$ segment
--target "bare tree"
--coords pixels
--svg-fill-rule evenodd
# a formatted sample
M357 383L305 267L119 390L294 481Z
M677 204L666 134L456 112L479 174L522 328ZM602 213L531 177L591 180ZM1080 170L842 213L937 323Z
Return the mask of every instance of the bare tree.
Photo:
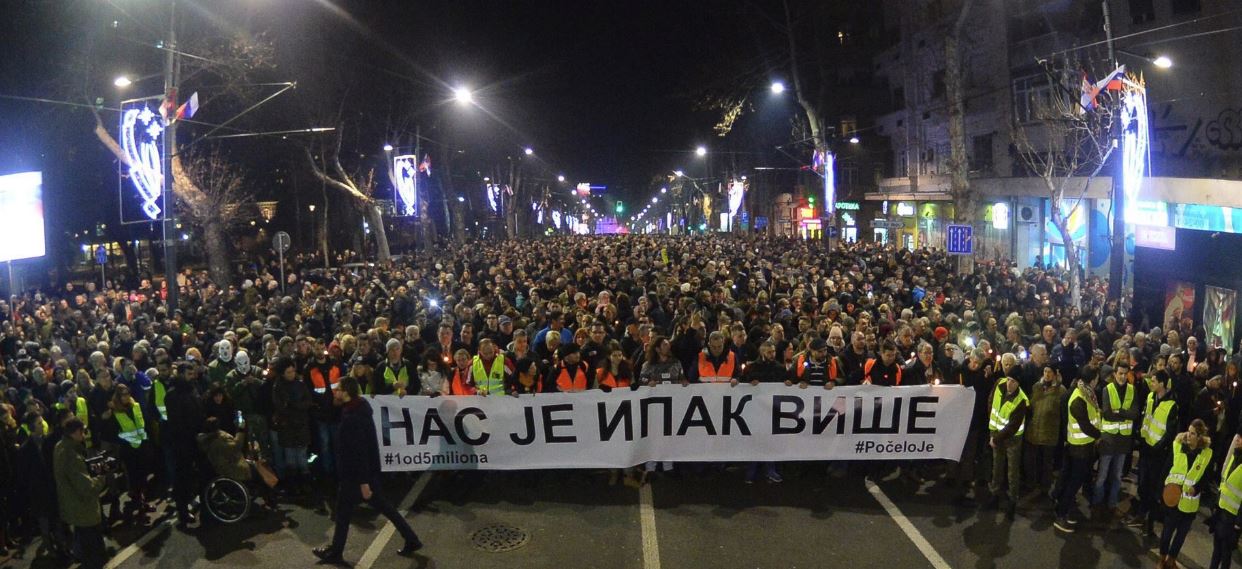
M1083 207L1083 200L1092 180L1105 165L1114 148L1111 137L1113 114L1118 99L1109 92L1102 93L1091 108L1082 107L1075 91L1068 88L1069 74L1046 65L1045 72L1051 95L1031 103L1031 122L1014 125L1014 140L1021 161L1032 175L1041 179L1050 203L1051 219L1065 245L1071 299L1074 306L1081 306L1081 285L1079 252L1075 246L1068 222L1079 207Z
M253 213L253 197L245 187L241 171L221 155L217 149L196 153L183 161L184 167L182 174L174 179L175 184L192 185L196 191L181 190L181 194L190 198L183 202L185 216L190 223L202 229L211 279L219 285L224 286L231 282L229 229L242 223Z
M336 129L333 140L323 141L318 153L313 153L310 147L305 148L305 154L313 175L325 184L350 198L362 212L376 238L377 262L386 263L391 259L391 255L381 210L374 196L376 183L374 169L349 172L342 164L340 157L344 129L343 124Z

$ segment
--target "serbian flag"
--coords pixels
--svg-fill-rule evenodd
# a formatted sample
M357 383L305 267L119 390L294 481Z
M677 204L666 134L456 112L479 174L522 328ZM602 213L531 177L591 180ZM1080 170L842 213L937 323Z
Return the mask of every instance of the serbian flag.
M177 108L174 120L188 119L193 117L197 110L199 105L197 92L194 92L187 101Z
M425 155L421 163L419 164L418 169L421 172L425 172L429 177L431 174L431 159L429 154L425 154Z
M1090 110L1095 107L1098 95L1105 90L1118 91L1123 88L1123 84L1122 80L1125 74L1125 66L1121 65L1098 81L1093 84L1089 82L1085 70L1082 78L1081 89L1082 91L1080 103L1082 111Z

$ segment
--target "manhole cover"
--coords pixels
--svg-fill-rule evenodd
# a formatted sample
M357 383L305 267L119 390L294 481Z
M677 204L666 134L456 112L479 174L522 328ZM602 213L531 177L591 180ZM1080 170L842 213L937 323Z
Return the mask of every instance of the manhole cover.
M484 527L474 532L471 536L472 545L477 549L489 552L505 552L518 549L526 545L530 539L530 535L520 528L499 524Z

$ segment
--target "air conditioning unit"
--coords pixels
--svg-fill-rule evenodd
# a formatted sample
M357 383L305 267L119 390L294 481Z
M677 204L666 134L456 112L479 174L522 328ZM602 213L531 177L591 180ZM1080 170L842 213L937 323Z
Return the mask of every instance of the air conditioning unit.
M1019 206L1017 213L1017 223L1032 224L1038 223L1037 216L1034 208L1030 206Z

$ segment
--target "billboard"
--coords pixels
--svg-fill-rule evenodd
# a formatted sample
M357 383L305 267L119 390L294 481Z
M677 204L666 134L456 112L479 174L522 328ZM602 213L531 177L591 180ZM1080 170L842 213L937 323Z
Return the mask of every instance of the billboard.
M42 196L42 176L40 172L27 172L0 176L0 261L5 261L41 257L46 254L46 245L44 227L44 214Z

